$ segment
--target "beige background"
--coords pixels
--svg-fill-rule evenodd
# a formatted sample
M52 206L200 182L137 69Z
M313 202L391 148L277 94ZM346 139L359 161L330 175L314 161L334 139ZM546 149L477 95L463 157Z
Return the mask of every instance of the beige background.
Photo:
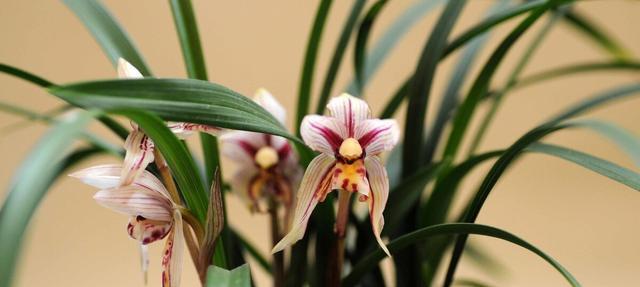
M586 286L640 286L640 231L640 196L631 189L561 160L540 155L528 155L507 173L495 188L479 218L479 222L503 228L523 237L558 259ZM17 275L16 286L142 286L136 243L127 238L125 231L126 217L97 206L92 199L93 189L62 177L44 200L30 227ZM250 96L257 87L266 87L278 97L289 111L293 111L304 49L317 1L199 1L195 2L208 70L212 80ZM40 1L3 0L0 10L0 61L26 69L57 83L115 77L114 70L84 27L59 1ZM482 149L505 147L533 126L570 104L601 90L638 79L638 74L600 73L562 79L518 91L503 105ZM167 0L110 1L104 1L133 37L156 75L164 77L184 77L184 68ZM562 277L541 259L518 247L493 239L476 237L471 241L488 249L506 267L502 275L490 275L464 259L459 278L474 278L500 286L566 286ZM378 73L367 91L373 109L378 112L388 97L413 68L425 37L433 26L437 13L433 13L411 31ZM554 29L524 73L529 73L565 64L604 58L603 54L563 24ZM629 1L594 1L580 4L579 8L620 39L636 55L640 55L640 38L638 34L640 4ZM47 127L41 124L16 125L22 119L2 113L0 117L2 162L0 166L0 185L6 188L16 168ZM60 101L27 83L0 74L0 93L2 100L40 111L61 105ZM608 142L588 131L568 131L549 137L548 141L590 152L634 169L629 159ZM235 198L229 197L229 220L265 253L269 248L267 221L263 216L251 217ZM319 86L351 1L335 1L321 49L315 88ZM593 112L589 116L613 121L638 134L640 100L630 100ZM454 35L477 21L491 1L475 0L466 7ZM411 1L393 1L383 13L373 32L374 39ZM510 55L494 84L499 86L532 34L528 33ZM150 286L159 286L161 243L152 248ZM454 62L453 57L440 66L434 89L436 97L440 96ZM336 88L342 88L351 76L351 49L340 73ZM196 277L190 262L186 261L183 286L196 286ZM511 22L499 29L489 43L492 49L516 22ZM253 266L253 274L258 286L270 286L263 271ZM463 185L467 195L487 167ZM82 165L116 160L104 157L95 159ZM95 130L116 140L96 124Z

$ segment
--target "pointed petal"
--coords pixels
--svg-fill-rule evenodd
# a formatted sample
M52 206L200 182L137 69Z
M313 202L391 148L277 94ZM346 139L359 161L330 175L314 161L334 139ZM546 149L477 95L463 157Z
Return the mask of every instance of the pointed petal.
M320 154L310 163L302 180L297 196L295 212L292 222L292 228L286 236L272 249L272 253L278 252L302 238L304 236L307 224L311 214L318 202L323 200L330 191L331 175L336 160L331 156Z
M146 245L156 241L164 238L169 232L172 224L168 221L161 221L148 219L141 216L134 216L136 217L131 217L127 227L127 231L130 237L136 240L142 244L142 245Z
M316 115L309 115L304 117L300 129L301 135L305 143L314 150L330 155L334 155L339 148L342 142L347 136L344 124L338 120L334 118Z
M111 189L120 186L120 178L122 171L122 165L107 164L109 165L100 165L87 168L68 175L77 178L86 184L102 189ZM170 195L160 180L151 173L145 170L140 176L135 179L133 185L150 190L151 191L157 192L163 195L169 200Z
M396 120L389 120L369 119L359 123L355 135L367 155L376 155L384 151L390 150L399 142L399 129Z
M274 116L281 124L285 125L286 119L286 111L282 105L272 96L272 94L265 89L261 88L256 93L253 100Z
M177 209L174 213L174 226L171 230L169 237L166 241L162 259L162 265L163 269L162 274L162 279L163 287L176 287L180 286L184 248L183 224L181 215Z
M244 131L232 131L220 136L222 146L221 147L222 154L226 157L244 166L254 166L254 157L259 148L266 145L265 136L262 134Z
M365 164L371 187L371 193L367 200L369 204L370 216L372 227L376 240L385 253L389 256L391 256L389 251L380 236L384 225L384 221L383 212L388 198L389 188L389 184L387 174L385 168L380 160L377 156L370 156L365 159Z
M102 190L96 193L94 197L98 204L118 212L126 214L130 216L140 216L149 219L167 222L171 220L171 211L172 205L170 201L161 194L133 185L112 189Z
M101 189L107 189L114 188L119 186L120 180L121 171L122 169L120 165L108 164L110 165L100 165L91 167L77 171L69 175L70 176L78 179L84 183L91 186Z
M168 128L180 139L185 139L195 133L200 132L207 133L214 136L219 136L222 132L223 129L207 125L198 124L182 122L172 122L168 124Z
M154 160L154 154L153 156L154 146L153 141L149 138L141 131L135 128L128 136L124 145L126 152L121 177L121 185L129 185L146 169L147 165Z
M130 79L143 78L143 75L134 66L124 59L119 57L117 67L118 77L122 79Z
M355 131L358 125L358 123L371 117L371 113L369 107L366 102L362 100L345 93L337 97L335 97L328 103L327 107L332 117L336 118L342 122L345 126L348 137L354 137Z

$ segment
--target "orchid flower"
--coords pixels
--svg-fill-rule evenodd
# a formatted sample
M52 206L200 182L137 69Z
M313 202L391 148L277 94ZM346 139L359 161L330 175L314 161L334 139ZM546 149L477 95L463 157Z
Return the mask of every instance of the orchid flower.
M128 185L132 183L136 177L144 171L148 164L154 161L154 142L144 134L135 123L132 123L132 130L126 139L125 144L126 156L125 154L124 166L122 170L122 185ZM196 132L204 132L216 136L221 132L220 128L199 124L179 122L170 122L166 125L179 139L184 139ZM122 79L132 79L143 78L142 74L131 64L120 57L117 68L118 77Z
M135 178L131 185L124 186L120 185L122 171L122 167L118 165L99 165L82 170L70 175L81 180L82 182L100 189L94 196L98 204L113 210L131 216L126 230L130 237L140 242L142 257L142 268L146 279L146 275L148 264L147 245L161 239L168 237L165 244L162 260L163 271L162 276L163 286L179 286L181 273L184 241L182 216L180 211L181 207L176 203L172 201L170 194L160 180L144 169L139 176Z
M346 94L331 99L327 106L330 116L308 115L303 119L300 130L304 142L315 151L322 152L313 159L307 168L298 191L296 207L291 230L273 249L273 253L281 251L287 246L293 244L304 236L307 224L311 214L318 202L324 201L328 193L335 189L359 194L359 200L368 203L371 224L376 239L381 248L389 255L388 251L380 236L384 224L383 211L388 197L389 185L386 170L378 156L381 152L390 150L397 144L399 137L399 130L395 120L372 119L370 109L364 101Z
M288 141L282 137L246 131L230 131L220 137L223 155L235 161L240 167L230 181L232 188L249 206L252 211L266 212L269 200L273 200L283 205L287 211L291 208L293 196L293 191L298 184L303 171L298 163L298 159ZM284 125L286 117L286 111L269 92L264 89L260 89L255 93L254 101L263 107ZM289 220L285 219L285 223Z

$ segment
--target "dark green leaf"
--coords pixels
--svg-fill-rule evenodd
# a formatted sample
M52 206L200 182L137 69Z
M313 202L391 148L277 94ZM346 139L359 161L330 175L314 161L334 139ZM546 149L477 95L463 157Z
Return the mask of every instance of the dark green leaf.
M408 7L397 17L393 21L377 41L366 58L365 63L365 68L361 82L363 87L370 80L389 54L406 33L427 14L445 1L443 0L419 0ZM351 94L357 94L355 79L353 79L345 90Z
M207 276L206 287L251 287L251 275L250 271L249 266L245 264L237 268L232 270L228 270L215 266L210 266L208 269Z
M144 60L137 50L135 46L126 33L120 26L115 19L101 3L97 0L62 0L77 16L91 33L107 55L115 67L119 58L124 58L138 69L144 76L150 76L150 71L147 67Z
M479 53L484 46L489 35L488 33L480 36L471 41L466 49L465 49L452 74L442 98L434 123L432 124L425 142L424 153L424 162L430 162L433 158L443 131L448 120L450 119L459 100L460 92L473 65ZM487 18L505 9L510 1L503 0L495 3L487 12Z
M636 166L640 167L640 141L637 136L623 128L611 123L597 120L583 120L578 122L585 127L589 128L597 132L606 137L614 143L629 156Z
M467 1L449 1L428 39L424 47L417 66L413 74L412 79L408 92L408 104L403 145L403 176L407 176L414 170L420 166L420 160L423 156L424 124L431 91L431 87L437 66L445 48L447 39L466 2Z
M362 96L364 85L366 66L366 47L371 30L372 27L377 17L388 2L387 0L379 0L370 7L360 24L357 35L354 50L354 66L357 91L351 94L357 96Z
M252 100L222 86L204 81L188 79L133 79L91 82L53 87L49 92L75 105L87 108L95 108L108 109L125 107L130 108L137 108L152 111L166 120L198 123L233 129L244 130L273 134L283 136L298 142L302 141L287 132L275 118Z
M0 63L0 72L2 72L16 77L22 79L26 81L44 88L54 85L53 83L43 78L31 73L13 66L8 65Z
M448 157L455 158L469 123L480 100L487 92L492 79L499 66L507 53L516 42L547 10L552 8L556 5L563 1L551 1L550 4L544 5L535 10L515 28L511 32L500 44L493 53L477 77L464 100L458 108L454 117L451 131L445 147L444 157Z
M584 16L577 12L572 11L566 14L565 19L568 23L586 36L609 53L615 58L621 60L630 58L630 52L623 47L599 27Z
M258 264L265 272L269 273L273 272L272 271L271 263L261 254L259 250L250 243L236 231L232 229L229 229L239 241L242 246L247 252Z
M350 13L344 25L339 39L337 43L328 69L325 78L320 94L316 108L316 114L323 114L330 95L339 69L342 62L343 56L357 22L357 20L363 9L366 3L366 0L355 0Z
M296 119L295 124L298 136L300 134L299 127L304 117L308 114L312 87L313 77L315 70L315 65L326 20L333 0L321 0L318 7L312 29L310 33L305 55L299 87L299 93L298 98Z
M621 61L616 61L612 62L594 62L569 65L557 68L555 68L524 77L516 81L512 89L522 88L534 84L536 84L542 81L554 79L558 77L566 76L590 72L605 71L625 71L636 72L640 71L640 63L627 61L619 62Z
M554 259L536 247L522 239L512 234L500 229L493 227L479 224L461 223L455 223L453 224L444 224L427 227L402 236L394 240L386 245L392 254L400 251L411 245L415 244L433 236L437 236L459 234L474 234L487 236L501 239L513 243L526 249L534 253L546 261L565 277L572 286L580 286L577 280L559 263ZM373 252L355 265L350 273L343 281L343 286L355 286L360 278L369 270L378 264L387 255L379 248Z
M66 164L70 165L84 157L80 156L65 157L69 148L77 138L81 136L85 127L93 117L92 113L84 112L68 118L54 126L37 144L17 171L12 180L8 195L0 211L0 258L2 258L0 265L0 286L10 286L18 255L25 231L35 210L53 182L59 175Z

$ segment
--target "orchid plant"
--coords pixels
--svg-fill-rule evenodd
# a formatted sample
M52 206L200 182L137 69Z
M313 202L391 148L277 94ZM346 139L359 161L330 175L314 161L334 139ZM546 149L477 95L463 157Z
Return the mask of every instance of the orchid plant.
M71 169L71 176L98 190L93 199L100 205L129 217L126 231L140 249L141 267L145 284L148 269L157 266L149 261L148 245L165 240L161 262L163 286L180 286L184 248L188 250L202 286L262 286L262 282L252 282L248 260L273 275L273 286L385 286L390 280L379 263L386 258L393 262L394 286L450 286L456 282L456 271L470 235L482 235L508 241L538 255L562 275L570 286L580 286L578 279L558 261L529 242L500 228L474 223L496 183L523 152L542 153L572 162L636 190L640 190L640 173L602 158L562 146L541 143L545 136L575 127L589 128L615 142L638 164L639 138L613 123L573 119L593 109L616 100L640 94L640 63L627 49L575 8L577 0L495 1L487 16L458 35L451 34L468 0L417 0L387 28L373 24L392 2L355 0L345 22L317 100L315 113L309 112L317 54L332 0L319 0L303 64L294 130L285 129L288 112L271 93L261 87L252 99L208 80L191 0L169 0L190 79L154 78L132 41L99 0L63 0L97 39L117 71L118 79L66 84L56 84L16 67L0 63L0 71L42 87L67 104L64 115L39 113L2 103L3 110L41 120L53 125L17 172L0 212L0 287L10 286L27 224L54 179ZM515 89L568 75L597 71L623 71L634 75L632 83L589 97L530 130L504 149L486 152L479 148L505 96ZM444 5L411 74L390 97L373 91L365 98L365 89L383 60L414 23L440 5ZM524 68L552 28L564 21L604 50L604 59L525 75ZM270 217L271 255L254 247L226 219L226 196L237 196L254 216ZM463 50L434 116L426 117L431 103L438 95L431 89L441 61L458 50ZM460 181L484 162L494 162L470 198L464 198L463 212L457 215L451 204L461 192ZM493 79L508 53L525 33L535 34L503 86ZM333 86L351 39L353 43L353 81L339 92ZM485 60L480 53L492 30L510 20L518 23ZM87 131L87 124L95 118L123 140L116 145ZM113 154L122 163L77 167L82 160L98 154ZM389 99L380 116L375 116L366 101L381 98ZM470 255L486 266L497 260L482 249ZM199 134L203 157L197 157L186 139ZM237 167L235 173L221 175L220 157ZM375 44L369 45L371 29L387 29ZM406 115L401 127L393 116L403 108ZM458 283L483 287L479 282L467 280ZM480 63L477 75L471 72L475 59ZM478 130L469 128L479 114ZM541 21L547 22L537 30L531 26ZM469 152L463 156L459 150L468 145Z

